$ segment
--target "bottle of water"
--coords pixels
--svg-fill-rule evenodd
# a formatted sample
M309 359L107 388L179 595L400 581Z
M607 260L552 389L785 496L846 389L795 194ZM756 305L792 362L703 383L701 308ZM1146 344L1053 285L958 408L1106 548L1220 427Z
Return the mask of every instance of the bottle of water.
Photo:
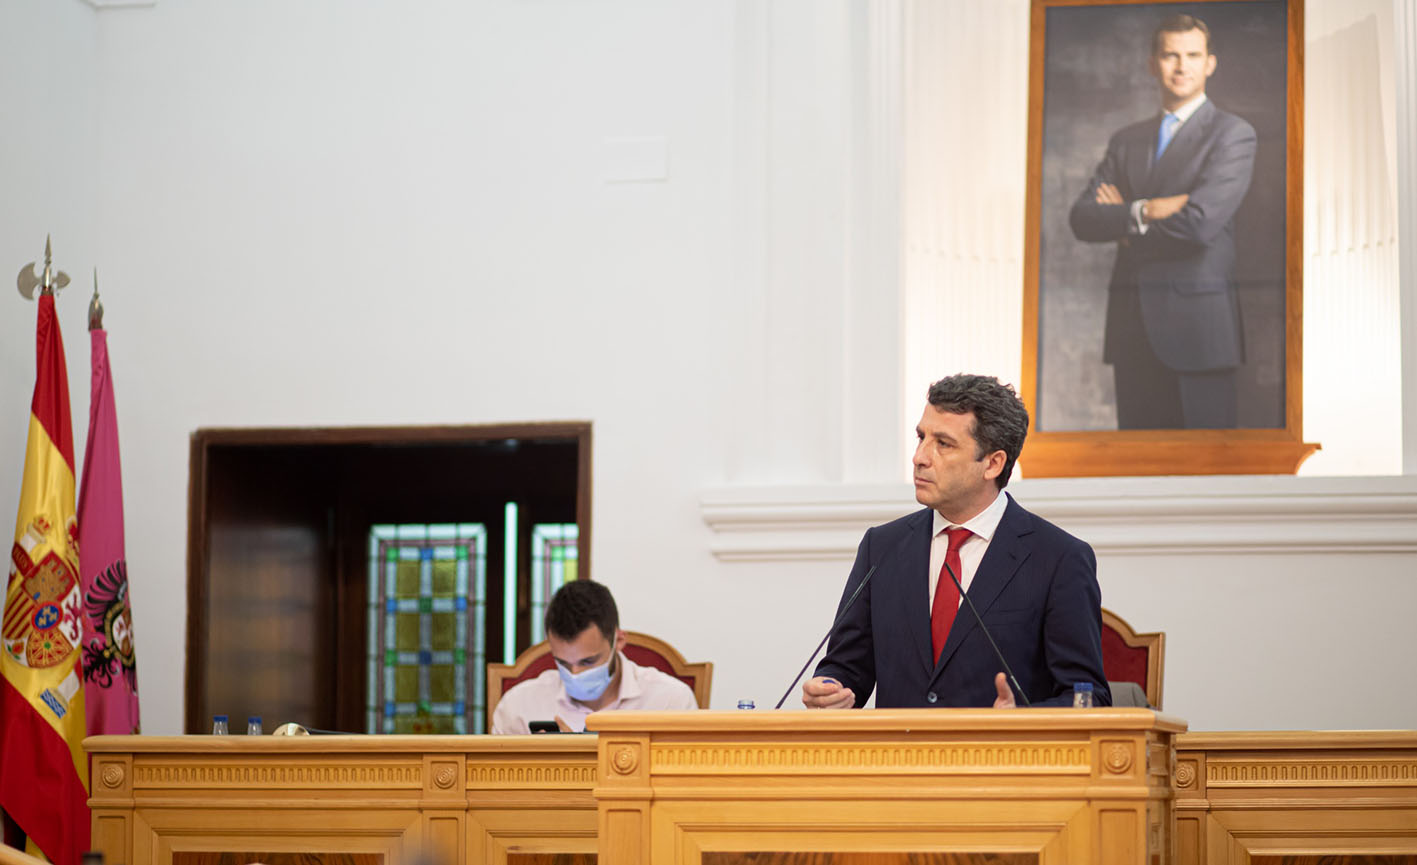
M248 735L262 735L262 716L254 715L248 717L247 727L246 731Z
M213 716L213 722L212 735L227 735L229 731L228 728L228 716L224 714L218 714Z
M755 702L751 699L740 699L737 704L737 708L741 710L751 710L755 709Z
M1074 697L1073 706L1076 708L1093 708L1093 683L1089 682L1079 682L1074 684Z

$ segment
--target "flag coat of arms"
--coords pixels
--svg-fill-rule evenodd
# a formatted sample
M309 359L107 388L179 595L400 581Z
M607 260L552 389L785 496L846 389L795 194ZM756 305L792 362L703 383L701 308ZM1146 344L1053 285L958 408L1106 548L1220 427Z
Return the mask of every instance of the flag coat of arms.
M53 295L40 295L37 331L37 368L18 512L3 614L3 638L0 647L0 804L33 844L57 865L78 865L81 853L89 848L90 828L87 800L87 761L81 746L86 724L81 658L84 618L75 511L75 475L67 374Z
M116 415L105 331L91 322L91 386L90 419L78 506L81 570L84 605L87 617L82 660L88 735L124 735L140 733L135 651L124 548L124 530L121 473Z

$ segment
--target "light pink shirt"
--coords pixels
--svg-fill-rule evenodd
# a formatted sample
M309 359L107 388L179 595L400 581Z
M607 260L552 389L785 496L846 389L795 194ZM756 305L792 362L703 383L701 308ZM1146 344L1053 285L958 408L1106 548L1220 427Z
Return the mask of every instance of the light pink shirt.
M558 716L577 732L585 731L585 718L592 709L571 699L567 694L557 669L552 668L531 679L513 686L499 701L494 712L492 730L493 734L528 734L530 721L552 721ZM620 654L621 675L617 699L599 711L616 710L692 710L698 707L693 691L683 682L655 668L636 664Z
M1001 490L993 502L981 512L958 527L968 528L973 534L959 548L961 573L956 574L964 590L968 591L972 580L1007 507L1008 496ZM930 554L929 589L929 602L926 609L927 618L932 610L935 592L948 549L948 537L945 529L957 527L936 511L933 515L933 531Z

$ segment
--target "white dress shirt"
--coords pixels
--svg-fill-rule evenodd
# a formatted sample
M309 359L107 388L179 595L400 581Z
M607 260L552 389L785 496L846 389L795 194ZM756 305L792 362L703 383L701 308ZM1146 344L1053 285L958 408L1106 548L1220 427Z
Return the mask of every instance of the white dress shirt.
M1001 490L991 504L974 517L962 524L951 523L936 510L933 515L933 532L930 551L929 596L925 616L930 617L936 590L948 549L947 529L959 527L968 529L973 533L962 545L959 550L961 573L956 575L966 593L1008 505L1008 496Z

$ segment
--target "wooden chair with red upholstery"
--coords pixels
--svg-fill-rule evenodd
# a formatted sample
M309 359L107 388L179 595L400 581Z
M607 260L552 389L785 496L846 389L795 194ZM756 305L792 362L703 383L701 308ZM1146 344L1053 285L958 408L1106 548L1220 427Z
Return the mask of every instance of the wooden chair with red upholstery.
M1101 611L1102 623L1102 651L1105 677L1110 682L1133 682L1140 686L1151 708L1161 709L1164 663L1165 632L1138 633L1123 619L1104 607Z
M625 656L638 665L656 668L683 681L693 692L699 708L708 709L713 665L709 662L690 663L674 648L662 640L647 634L626 630ZM537 676L553 667L554 663L548 641L542 641L521 653L512 664L488 663L487 668L487 729L491 731L493 714L500 699L514 685Z

